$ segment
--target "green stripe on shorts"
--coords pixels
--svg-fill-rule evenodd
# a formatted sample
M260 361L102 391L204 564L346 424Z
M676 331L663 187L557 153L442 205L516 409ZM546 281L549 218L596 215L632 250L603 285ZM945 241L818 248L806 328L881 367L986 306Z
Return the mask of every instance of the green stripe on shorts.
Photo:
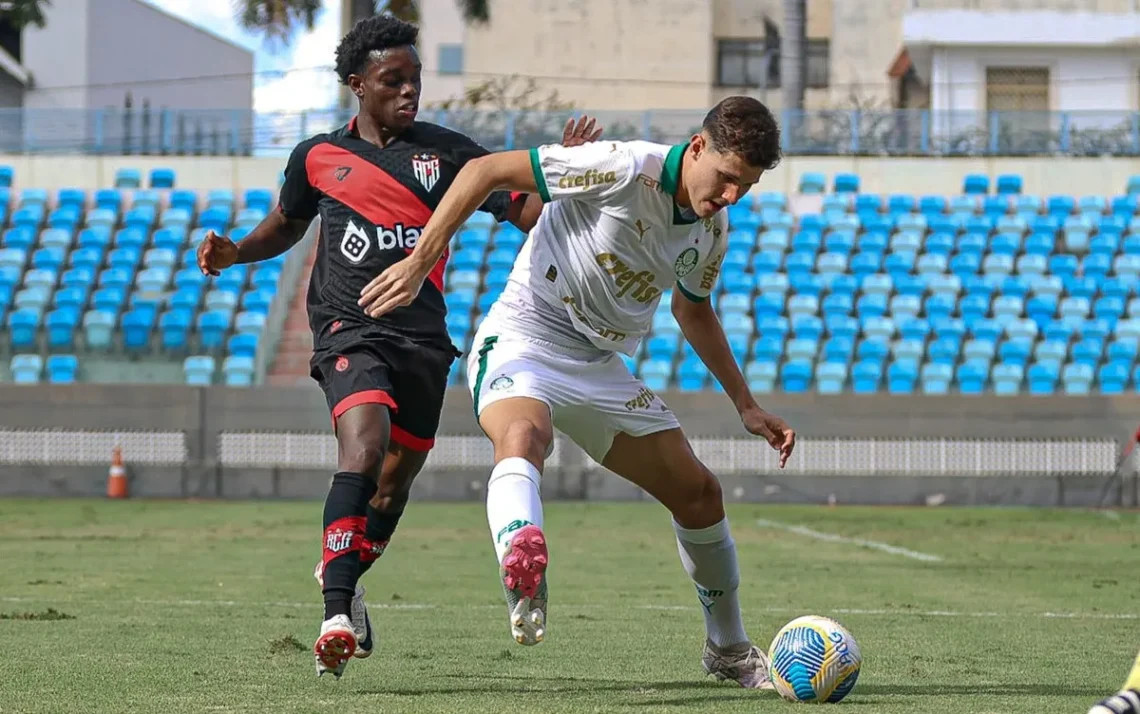
M478 405L483 381L487 370L488 356L497 341L497 336L489 336L484 340L479 352L479 360L477 373L473 389L473 408L476 419L478 419L479 413Z

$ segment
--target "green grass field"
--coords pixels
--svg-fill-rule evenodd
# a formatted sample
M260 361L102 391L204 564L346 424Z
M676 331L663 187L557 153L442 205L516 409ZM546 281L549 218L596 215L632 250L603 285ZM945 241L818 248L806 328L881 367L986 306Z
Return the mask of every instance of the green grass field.
M352 661L343 680L316 677L309 649L320 621L320 593L310 573L318 556L320 503L211 503L0 500L0 714L389 712L794 712L772 692L747 691L703 677L699 659L704 627L692 587L679 565L668 516L659 506L642 504L550 504L545 515L551 547L549 638L537 648L522 648L511 640L481 505L412 504L389 550L365 578L379 643L371 659ZM850 627L866 659L860 681L840 710L896 713L1085 712L1092 702L1118 689L1140 643L1140 516L1076 511L840 508L734 506L730 515L741 559L744 614L753 638L765 646L780 625L801 613L829 614ZM819 532L895 546L907 552L820 538ZM794 533L771 522L814 529Z

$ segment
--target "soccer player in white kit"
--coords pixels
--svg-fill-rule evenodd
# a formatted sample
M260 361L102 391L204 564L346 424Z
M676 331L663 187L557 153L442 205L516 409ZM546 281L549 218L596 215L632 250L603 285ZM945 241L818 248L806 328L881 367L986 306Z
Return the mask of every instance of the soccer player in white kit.
M675 284L671 307L687 340L723 386L749 432L766 438L785 464L794 447L795 434L783 420L761 409L748 389L710 301L726 246L727 220L721 209L740 200L780 158L778 126L769 110L754 98L730 97L708 112L700 132L681 145L604 141L571 148L549 145L527 151L508 151L473 160L458 174L409 257L386 270L363 290L360 304L374 317L410 302L453 234L494 189L537 193L547 204L514 265L507 287L478 329L467 371L479 425L493 442L496 462L488 484L487 513L507 597L511 632L520 644L536 644L546 635L547 553L539 486L543 464L552 447L554 427L570 437L596 461L650 493L671 511L682 564L695 583L708 631L702 661L706 672L750 688L770 688L767 657L747 637L739 611L737 559L717 479L695 456L677 420L661 399L630 373L618 353L634 355L664 292Z

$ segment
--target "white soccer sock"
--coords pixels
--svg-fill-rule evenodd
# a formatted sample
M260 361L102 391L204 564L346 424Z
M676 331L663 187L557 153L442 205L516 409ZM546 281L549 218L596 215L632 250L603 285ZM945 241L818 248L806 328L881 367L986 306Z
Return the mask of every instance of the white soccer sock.
M730 534L727 517L718 523L703 529L685 529L674 521L681 561L686 571L695 583L704 614L707 634L714 645L723 647L749 641L742 620L738 599L739 574L735 544Z
M487 492L487 518L498 559L501 564L512 535L525 525L532 524L542 527L543 515L540 493L541 474L537 468L522 457L510 457L497 463L490 476Z

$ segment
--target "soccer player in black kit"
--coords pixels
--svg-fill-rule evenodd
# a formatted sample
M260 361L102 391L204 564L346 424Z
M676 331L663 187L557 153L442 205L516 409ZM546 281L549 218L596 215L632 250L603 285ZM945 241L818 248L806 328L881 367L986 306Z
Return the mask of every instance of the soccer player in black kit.
M315 573L324 595L325 615L314 650L318 675L330 671L339 678L351 656L366 657L372 652L372 632L358 579L384 551L406 506L412 482L424 464L438 426L450 365L458 355L446 332L443 287L446 253L413 303L374 320L358 302L362 288L387 267L409 255L431 214L464 163L489 152L466 136L417 119L422 66L415 48L419 28L385 14L358 21L337 47L336 73L358 98L359 112L345 127L301 141L288 160L278 206L239 244L210 231L197 249L199 268L210 276L234 264L259 262L279 255L300 241L314 217L322 218L319 245L308 293L308 313L314 340L311 374L325 392L338 442L338 467L324 506L323 556ZM492 195L480 209L529 232L542 209L538 197L500 193ZM598 139L602 131L584 118L567 124L562 142L571 146Z

